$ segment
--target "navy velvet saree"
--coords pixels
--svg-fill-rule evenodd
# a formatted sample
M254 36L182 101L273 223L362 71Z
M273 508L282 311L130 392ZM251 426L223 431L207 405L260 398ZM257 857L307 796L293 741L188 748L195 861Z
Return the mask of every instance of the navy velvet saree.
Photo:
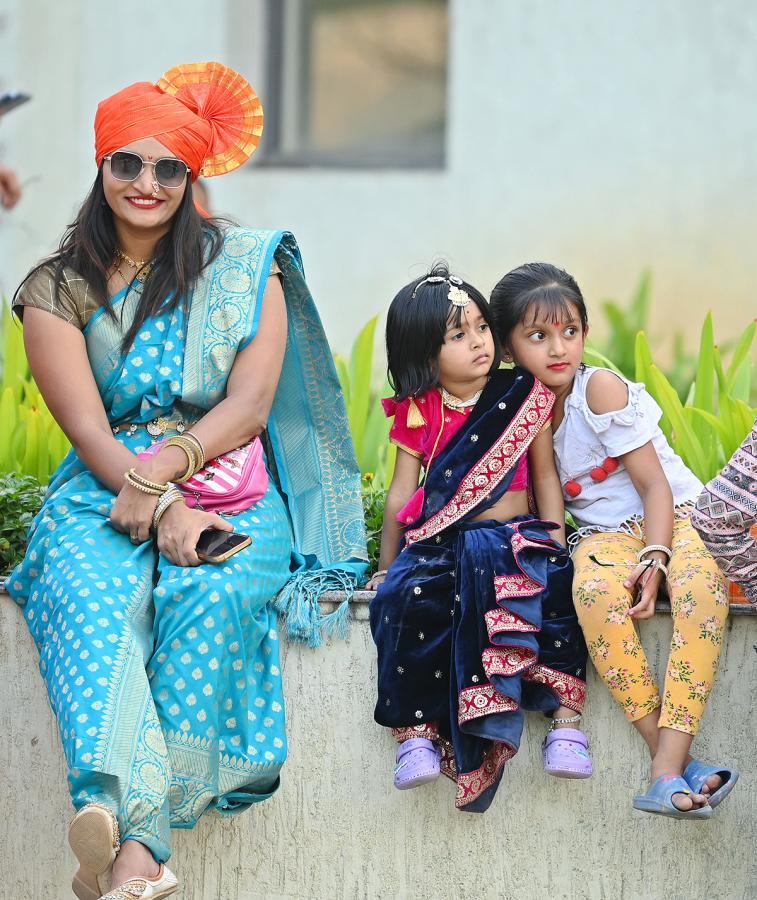
M572 564L566 550L550 539L549 524L527 515L505 522L473 519L507 492L519 459L548 421L555 397L530 374L518 369L495 372L469 418L426 473L424 506L418 519L405 532L404 545L370 607L371 628L378 652L378 696L374 719L393 730L398 740L427 736L442 748L442 771L457 782L457 808L483 813L493 800L506 761L518 751L526 708L548 713L563 705L581 712L585 695L586 648L574 611L571 594Z

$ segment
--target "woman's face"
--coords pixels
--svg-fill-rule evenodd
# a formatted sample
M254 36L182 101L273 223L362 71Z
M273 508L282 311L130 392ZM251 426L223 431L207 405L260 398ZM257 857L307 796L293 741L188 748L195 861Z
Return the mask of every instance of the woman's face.
M132 142L119 149L138 154L144 161L142 173L133 182L116 179L112 174L110 159L103 162L103 187L106 200L114 215L116 222L132 230L165 233L183 198L186 189L188 174L179 187L167 188L159 184L155 178L153 163L164 157L176 158L170 150L154 138L150 137Z

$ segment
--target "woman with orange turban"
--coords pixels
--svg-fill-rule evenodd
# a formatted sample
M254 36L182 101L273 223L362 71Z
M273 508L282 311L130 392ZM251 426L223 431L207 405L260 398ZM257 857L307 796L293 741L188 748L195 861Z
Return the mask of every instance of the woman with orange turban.
M321 620L317 597L326 588L352 588L365 570L365 542L357 467L333 364L291 234L239 228L199 213L192 200L192 181L232 171L246 161L259 141L264 117L256 94L241 76L216 62L177 66L158 82L133 84L99 104L95 124L97 175L93 187L56 253L32 269L14 296L14 308L22 315L29 362L41 393L74 447L52 478L45 502L31 529L26 557L9 578L8 589L25 611L66 753L75 814L68 837L79 863L72 889L82 900L168 897L178 881L165 864L171 854L171 828L191 828L209 807L231 815L273 794L287 750L275 604L285 614L289 635L318 645L322 628L344 628L346 606ZM217 507L179 487L187 479L214 480ZM198 539L209 528L224 547L198 556ZM241 470L235 502L224 479L236 465ZM257 436L264 438L257 468L249 469ZM232 532L249 535L251 543L229 537Z

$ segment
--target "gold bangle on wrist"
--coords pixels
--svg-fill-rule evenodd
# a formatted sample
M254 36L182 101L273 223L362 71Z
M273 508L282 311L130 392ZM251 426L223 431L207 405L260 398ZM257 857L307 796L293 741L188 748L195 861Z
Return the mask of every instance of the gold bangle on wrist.
M143 493L155 496L159 496L169 489L169 485L157 483L144 478L136 472L133 467L123 474L126 483Z
M187 457L187 467L185 471L181 476L174 479L174 483L183 483L193 476L202 466L202 460L199 451L192 440L187 440L184 435L171 437L164 445L164 447L173 446L180 447Z
M203 445L199 438L190 431L186 431L182 436L182 437L191 441L195 444L198 454L200 462L198 468L202 468L205 464L207 460L207 456Z

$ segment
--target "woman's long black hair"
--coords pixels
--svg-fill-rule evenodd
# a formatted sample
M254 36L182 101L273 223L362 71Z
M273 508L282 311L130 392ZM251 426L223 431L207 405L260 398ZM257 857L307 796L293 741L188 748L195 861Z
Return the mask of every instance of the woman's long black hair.
M123 338L122 348L124 352L129 348L145 321L159 311L170 310L187 303L190 289L205 267L215 259L221 250L223 239L220 220L206 219L197 212L193 201L191 181L189 177L182 200L172 220L170 230L157 242L149 276L145 280L134 320ZM117 259L118 244L113 213L104 196L102 164L94 183L74 222L70 224L60 242L58 250L31 270L14 294L14 301L26 282L42 269L51 269L54 274L54 289L57 300L64 279L63 270L67 267L73 270L87 282L102 308L116 321L116 315L109 298L107 287L108 274ZM134 279L128 289L133 289L139 283Z
M448 295L452 286L448 280L433 282L424 281L429 277L449 279L450 273L446 263L440 262L433 266L431 271L402 288L392 301L387 316L386 341L389 382L398 401L410 396L419 395L438 383L438 356L448 328L460 326L464 308L451 304ZM492 315L485 297L475 287L461 280L454 284L465 291L478 308L484 320L492 331L495 348L494 360L490 372L496 371L500 363L500 354Z

